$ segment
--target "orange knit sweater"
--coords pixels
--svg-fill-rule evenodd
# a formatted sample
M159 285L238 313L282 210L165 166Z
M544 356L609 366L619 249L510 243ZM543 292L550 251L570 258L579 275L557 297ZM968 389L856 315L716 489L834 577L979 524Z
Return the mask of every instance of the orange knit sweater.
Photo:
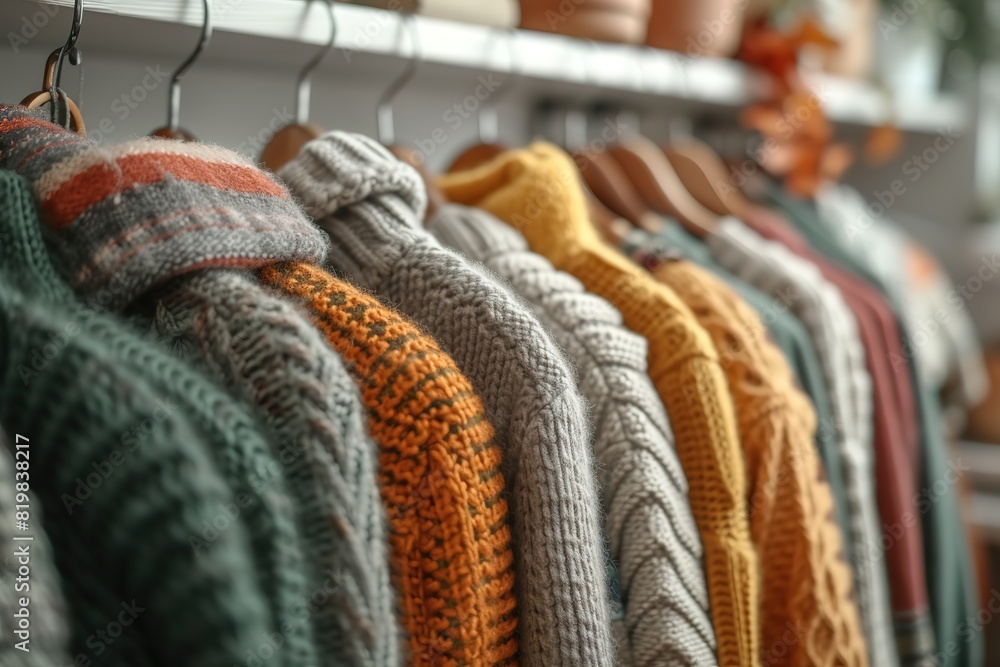
M653 275L682 298L714 341L733 396L749 481L749 505L752 535L760 557L763 577L761 593L762 664L785 667L868 667L868 655L857 606L852 597L852 572L842 557L842 537L834 516L833 498L814 444L816 417L809 400L795 387L791 370L778 348L768 340L761 319L719 279L688 261L667 261L655 269Z
M758 617L760 569L750 536L745 468L737 434L734 410L716 350L690 310L675 294L601 241L588 219L575 165L562 151L550 145L537 144L529 150L511 151L476 169L444 176L439 182L447 196L454 201L483 208L520 229L532 250L546 256L556 267L574 275L590 291L610 301L622 314L627 327L649 339L649 373L667 408L676 437L678 455L688 478L691 506L703 540L713 621L717 635L719 663L724 667L752 667L759 664L760 627Z
M391 555L395 583L400 593L403 622L409 634L409 665L432 667L516 665L516 602L513 592L514 574L500 453L480 402L451 358L411 322L354 287L317 268L299 263L282 263L259 271L262 282L298 299L341 356L360 387L362 400L369 412L369 431L380 447L380 478L382 498L389 518Z

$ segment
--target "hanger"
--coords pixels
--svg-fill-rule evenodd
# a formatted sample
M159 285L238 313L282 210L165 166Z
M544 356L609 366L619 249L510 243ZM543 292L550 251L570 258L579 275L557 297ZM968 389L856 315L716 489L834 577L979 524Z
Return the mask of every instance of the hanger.
M637 134L622 139L607 150L622 168L626 176L649 207L658 212L673 216L689 231L697 236L702 237L714 230L718 223L718 216L699 202L688 190L664 153L656 144L647 138Z
M68 56L70 64L77 66L82 63L82 54L76 46L82 27L83 9L83 0L76 0L70 33L65 44L51 53L46 62L41 90L29 95L22 100L21 104L31 109L38 108L51 101L51 119L53 123L58 123L86 137L86 129L82 114L77 106L61 89L61 81L63 62Z
M334 48L337 29L333 0L327 0L330 19L330 34L327 43L301 70L298 77L295 113L295 123L286 126L275 134L262 151L259 161L272 172L276 172L297 156L306 143L321 136L323 132L322 128L309 122L309 112L311 92L311 78L313 73L323 60Z
M628 221L631 225L656 234L662 227L663 223L658 214L650 209L642 199L617 161L604 150L597 150L588 143L585 147L575 150L571 154L591 191L609 210Z
M196 141L193 135L179 127L180 95L181 91L180 84L181 80L200 55L211 39L213 32L211 5L210 0L203 0L203 22L201 35L199 41L194 50L172 75L168 97L167 125L154 131L151 136L188 141Z
M491 160L506 151L507 147L498 141L498 135L499 119L497 110L499 98L510 93L516 80L520 75L520 67L516 57L516 45L517 31L514 27L506 31L507 38L501 41L506 45L510 66L509 84L499 94L494 93L490 104L482 107L477 116L478 142L461 152L453 161L448 171L461 171Z
M593 155L593 151L588 152L583 147L587 145L589 117L586 113L577 109L564 109L563 145L577 166L581 176L580 184L585 198L590 220L607 241L616 245L624 238L631 226L630 222L608 207L595 192L591 183L593 176L593 163L588 159ZM599 179L594 185L602 189L603 184Z
M380 98L376 108L377 136L379 142L386 146L394 156L413 167L420 175L426 191L427 199L424 221L429 220L440 207L447 203L447 199L435 182L433 177L427 169L423 155L395 141L393 101L401 91L414 77L421 63L421 57L418 33L412 13L403 13L400 29L408 28L412 50L410 61L406 69L393 81Z
M733 216L740 218L752 207L751 203L739 189L732 185L730 174L722 159L708 144L691 137L687 137L682 140L663 146L663 150L686 188L701 204L716 214Z

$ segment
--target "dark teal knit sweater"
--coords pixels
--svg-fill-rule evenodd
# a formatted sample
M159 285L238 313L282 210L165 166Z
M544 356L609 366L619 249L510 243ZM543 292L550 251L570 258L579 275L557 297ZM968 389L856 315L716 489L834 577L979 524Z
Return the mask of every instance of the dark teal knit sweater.
M251 417L236 403L196 373L105 315L99 315L80 304L56 275L44 248L28 184L18 175L0 171L0 301L3 341L2 423L11 430L29 436L38 460L32 462L32 483L41 498L74 615L74 655L83 653L97 664L144 664L155 657L167 664L242 665L285 621L297 628L280 639L282 648L271 664L316 665L309 626L292 612L308 594L294 513L265 442ZM93 634L117 619L122 601L144 607L134 625L108 646ZM270 481L266 486L249 484L252 476Z

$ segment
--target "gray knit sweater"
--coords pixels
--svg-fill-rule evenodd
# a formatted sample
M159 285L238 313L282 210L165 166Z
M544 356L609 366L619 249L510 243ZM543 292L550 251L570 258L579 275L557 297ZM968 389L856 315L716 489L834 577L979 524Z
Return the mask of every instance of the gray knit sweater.
M35 160L36 171L28 173L40 201L47 188L87 182L87 205L73 210L71 225L45 206L49 250L73 289L88 301L128 315L140 326L165 342L177 356L190 360L256 411L268 428L279 470L259 470L248 482L259 490L271 489L280 476L287 479L295 504L308 561L308 596L301 600L299 616L278 628L286 641L304 634L295 625L309 622L323 664L392 666L400 664L400 629L394 613L395 594L390 586L384 514L376 478L376 451L364 427L365 416L355 385L337 355L296 306L262 289L249 269L284 260L319 262L328 248L324 235L310 224L282 186L244 158L215 146L145 139L105 148L67 132L48 143L46 160ZM287 648L279 654L283 664L291 657Z
M29 480L22 488L30 486L30 469L15 479L15 456L30 468L30 448L17 449L16 436L0 432L0 541L4 546L0 561L0 620L4 627L0 634L0 663L6 667L48 667L52 665L67 665L72 662L67 656L70 637L68 621L68 607L62 593L59 575L54 564L52 547L44 531L38 503L31 493L27 501L31 531L26 533L16 530L16 505L25 503L17 498L19 480ZM30 633L27 652L14 646L24 638L13 634L17 622L15 615L22 607L18 599L26 597L29 601L27 608ZM20 565L30 566L30 581L19 575ZM14 540L30 536L30 540Z
M503 450L515 554L521 664L533 667L611 665L614 661L601 529L601 513L594 475L586 411L568 363L532 312L494 276L443 246L420 226L426 197L420 177L371 138L334 131L308 144L296 159L279 173L333 243L328 266L368 289L421 324L449 352L481 398Z
M579 389L590 404L594 427L593 448L600 465L598 469L606 517L606 529L612 553L619 567L626 623L614 633L619 640L619 664L640 667L707 667L717 664L715 636L709 613L700 537L688 502L686 479L675 452L666 411L647 373L647 340L626 329L618 312L605 300L587 292L577 279L554 268L546 258L531 252L520 233L481 210L452 205L441 208L427 226L442 242L483 263L507 281L527 302L574 362Z

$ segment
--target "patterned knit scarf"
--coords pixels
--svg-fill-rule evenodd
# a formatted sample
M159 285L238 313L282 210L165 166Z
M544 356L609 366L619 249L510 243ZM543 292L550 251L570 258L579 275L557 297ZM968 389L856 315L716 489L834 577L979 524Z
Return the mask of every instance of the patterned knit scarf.
M102 306L115 310L127 305L149 289L179 275L204 268L256 268L282 260L316 263L324 259L328 247L325 237L306 219L283 186L236 154L216 146L146 138L106 148L45 121L42 114L19 106L0 105L0 167L20 172L32 182L44 222L52 233L48 239L54 262L77 292L86 297L96 297Z

